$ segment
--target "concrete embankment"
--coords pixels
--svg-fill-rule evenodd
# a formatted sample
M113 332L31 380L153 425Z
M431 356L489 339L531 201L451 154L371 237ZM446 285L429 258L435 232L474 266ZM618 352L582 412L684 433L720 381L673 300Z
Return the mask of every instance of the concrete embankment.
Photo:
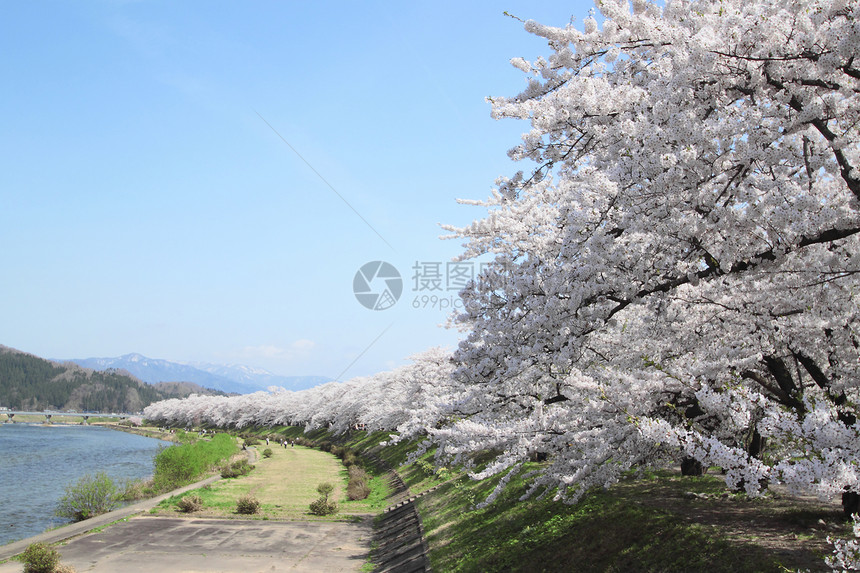
M394 493L391 498L392 505L384 511L374 530L374 539L376 546L373 555L373 561L376 567L375 571L379 573L429 573L431 569L421 519L415 504L416 497L411 496L408 487L394 470L389 470L389 486ZM377 464L382 461L376 458Z

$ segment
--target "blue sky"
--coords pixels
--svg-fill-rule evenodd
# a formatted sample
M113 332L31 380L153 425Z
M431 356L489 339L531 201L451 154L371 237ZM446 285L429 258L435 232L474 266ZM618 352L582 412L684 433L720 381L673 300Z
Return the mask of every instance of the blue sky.
M167 360L249 364L287 375L364 376L402 364L409 355L435 345L455 346L459 333L441 328L455 291L415 289L415 262L424 276L460 252L458 241L441 241L439 223L466 224L482 214L476 208L456 205L456 198L486 198L496 178L521 169L506 157L528 124L492 121L486 97L516 95L525 85L524 75L509 64L510 58L548 55L548 47L503 12L553 25L582 22L592 5L587 2L199 2L94 0L87 2L12 2L4 4L0 30L0 115L0 343L52 359L112 356L133 352ZM403 293L395 306L378 312L364 308L353 295L353 276L364 263L376 260L390 262L403 276Z

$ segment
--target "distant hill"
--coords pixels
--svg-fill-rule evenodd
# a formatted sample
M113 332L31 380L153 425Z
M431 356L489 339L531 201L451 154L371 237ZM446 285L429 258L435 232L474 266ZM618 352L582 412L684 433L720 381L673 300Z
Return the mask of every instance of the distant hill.
M262 369L238 365L218 365L198 363L185 364L150 358L133 352L119 357L74 359L68 361L84 367L102 371L110 369L118 369L126 371L140 379L151 384L159 382L190 382L227 393L247 394L267 389L272 386L279 386L289 390L297 390L309 388L328 382L329 378L317 376L279 376Z
M101 371L85 368L75 364L52 361L0 345L0 405L12 409L93 411L98 412L136 412L153 402L169 398L181 398L193 393L204 394L214 394L218 393L196 385L149 385L125 372L115 369Z
M311 388L332 381L331 378L320 376L285 376L277 375L260 368L238 365L217 365L201 363L191 363L190 365L208 373L235 381L257 390L266 389L272 386L276 386L295 391Z
M224 377L211 374L190 366L159 359L153 359L133 352L119 357L72 359L68 361L83 367L101 371L113 369L118 369L126 371L143 381L152 384L160 382L188 382L228 393L236 393L240 394L254 392L259 388L250 389L246 386Z

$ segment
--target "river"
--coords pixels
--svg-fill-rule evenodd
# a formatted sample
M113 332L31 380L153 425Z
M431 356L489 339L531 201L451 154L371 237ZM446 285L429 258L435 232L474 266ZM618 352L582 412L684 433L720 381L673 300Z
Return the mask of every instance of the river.
M170 444L159 440L96 426L73 426L1 423L0 428L0 545L32 536L69 521L53 516L58 501L63 495L67 486L75 483L84 475L103 471L118 483L151 476L153 471L153 459L160 446Z

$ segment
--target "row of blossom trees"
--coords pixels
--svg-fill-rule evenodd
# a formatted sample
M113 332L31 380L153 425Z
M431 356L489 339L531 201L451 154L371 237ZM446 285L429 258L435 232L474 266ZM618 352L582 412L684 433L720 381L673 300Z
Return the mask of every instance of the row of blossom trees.
M332 382L306 390L290 391L273 387L270 391L234 396L215 396L193 395L184 399L169 399L152 404L143 411L148 421L175 425L231 427L290 425L303 426L308 430L324 428L340 433L359 427L370 431L383 430L394 431L399 429L405 434L418 435L426 425L435 425L450 392L453 367L450 352L440 348L432 348L411 358L411 364L369 377L355 378L342 383Z
M842 0L668 0L664 5L643 0L600 0L601 23L589 16L582 27L554 28L526 21L526 30L545 39L552 53L531 62L517 57L511 62L528 76L527 89L515 97L492 99L494 117L529 120L531 129L509 156L534 162L532 168L503 179L489 200L468 202L487 211L469 227L448 229L465 243L464 259L490 255L498 262L460 293L465 310L455 319L468 334L451 357L437 348L416 358L412 365L375 376L298 392L272 392L232 398L197 398L155 404L144 412L149 419L219 424L298 424L342 430L355 425L430 436L440 455L466 462L475 452L493 452L496 458L476 474L478 478L513 470L531 458L547 460L532 485L572 501L592 486L612 483L625 471L671 456L724 468L728 484L754 495L769 481L828 498L845 492L849 507L860 490L860 435L856 424L860 339L857 330L860 259L860 25L857 2Z

